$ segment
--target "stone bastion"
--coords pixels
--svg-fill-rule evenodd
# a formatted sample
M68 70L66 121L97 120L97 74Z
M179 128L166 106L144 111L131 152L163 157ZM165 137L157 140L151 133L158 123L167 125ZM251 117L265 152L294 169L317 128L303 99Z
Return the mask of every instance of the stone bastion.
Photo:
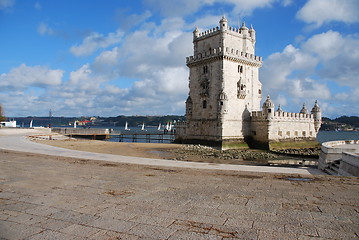
M339 141L334 141L326 142L322 143L320 156L318 162L318 169L324 170L328 168L331 164L336 163L340 163L338 173L339 175L348 176L354 176L359 177L359 140L343 140Z

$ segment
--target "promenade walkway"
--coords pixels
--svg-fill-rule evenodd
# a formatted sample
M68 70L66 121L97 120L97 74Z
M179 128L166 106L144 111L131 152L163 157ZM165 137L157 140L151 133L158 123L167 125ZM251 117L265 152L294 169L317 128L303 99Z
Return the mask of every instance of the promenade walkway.
M50 155L76 158L92 160L107 161L119 163L124 163L145 165L169 167L191 168L200 169L225 170L255 172L281 173L300 174L323 174L323 172L317 169L307 167L295 168L264 166L255 166L239 165L221 164L190 162L188 162L171 160L153 159L134 157L114 155L108 154L79 151L55 147L30 141L24 137L30 134L42 134L46 129L42 130L40 129L27 132L25 131L15 134L16 130L12 133L10 129L2 135L0 129L0 149L34 153Z
M21 136L0 136L0 239L91 239L95 240L124 239L287 239L359 239L359 182L357 178L348 178L319 175L267 173L244 172L239 169L231 170L204 169L173 166L147 165L144 159L137 159L141 164L133 164L123 163L130 157L120 157L111 161L110 155L97 160L98 155L79 153L75 157L68 157L63 154L75 154L76 151L68 151L30 142Z

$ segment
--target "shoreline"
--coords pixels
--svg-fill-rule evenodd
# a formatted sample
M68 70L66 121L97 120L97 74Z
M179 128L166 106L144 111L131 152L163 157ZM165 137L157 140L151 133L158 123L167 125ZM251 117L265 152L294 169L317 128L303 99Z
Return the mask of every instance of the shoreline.
M63 139L61 140L35 140L35 142L62 148L88 152L109 154L136 157L171 160L190 162L200 162L218 164L252 165L255 166L267 166L276 165L296 167L301 166L316 166L316 159L310 156L292 156L285 154L253 149L247 150L232 150L220 151L209 147L198 145L192 145L160 143L144 143L114 142L94 140L74 139Z

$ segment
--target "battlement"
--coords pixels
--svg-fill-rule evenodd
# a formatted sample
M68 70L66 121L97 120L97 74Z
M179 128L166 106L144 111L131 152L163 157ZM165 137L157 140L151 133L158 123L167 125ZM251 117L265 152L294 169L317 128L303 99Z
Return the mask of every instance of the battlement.
M209 37L210 36L212 36L217 34L221 31L220 30L218 26L215 28L213 28L203 32L197 34L199 35L195 36L195 39L198 40Z
M261 64L262 60L262 57L258 56L235 49L227 47L224 50L220 47L219 47L206 51L207 52L198 53L197 55L188 57L186 59L186 63L189 64L199 61L218 56L224 56L232 58L235 58L239 60L244 60L249 61L256 64Z
M242 38L246 37L247 38L252 38L253 41L255 41L255 35L251 32L255 31L249 31L248 28L237 28L229 26L226 26L222 29L222 32L238 35L237 36ZM212 28L203 32L199 32L193 36L195 41L204 39L205 38L210 37L214 35L219 34L221 31L221 29L217 26L216 28Z
M289 120L294 121L298 120L299 121L306 120L310 120L314 119L314 115L312 114L295 113L287 112L281 112L275 111L274 114L274 116L270 119L275 120ZM256 120L258 121L267 119L266 117L262 111L253 111L251 114L252 120Z
M176 128L179 127L183 127L187 126L187 121L177 121L176 124Z

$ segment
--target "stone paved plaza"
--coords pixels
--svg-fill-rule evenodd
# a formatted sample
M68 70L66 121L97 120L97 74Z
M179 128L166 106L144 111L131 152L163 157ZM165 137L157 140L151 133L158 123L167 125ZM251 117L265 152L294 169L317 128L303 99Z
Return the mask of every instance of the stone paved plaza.
M292 175L215 170L206 170L135 165L60 157L0 150L0 239L358 239L359 231L359 182L357 178L348 178L312 175Z

